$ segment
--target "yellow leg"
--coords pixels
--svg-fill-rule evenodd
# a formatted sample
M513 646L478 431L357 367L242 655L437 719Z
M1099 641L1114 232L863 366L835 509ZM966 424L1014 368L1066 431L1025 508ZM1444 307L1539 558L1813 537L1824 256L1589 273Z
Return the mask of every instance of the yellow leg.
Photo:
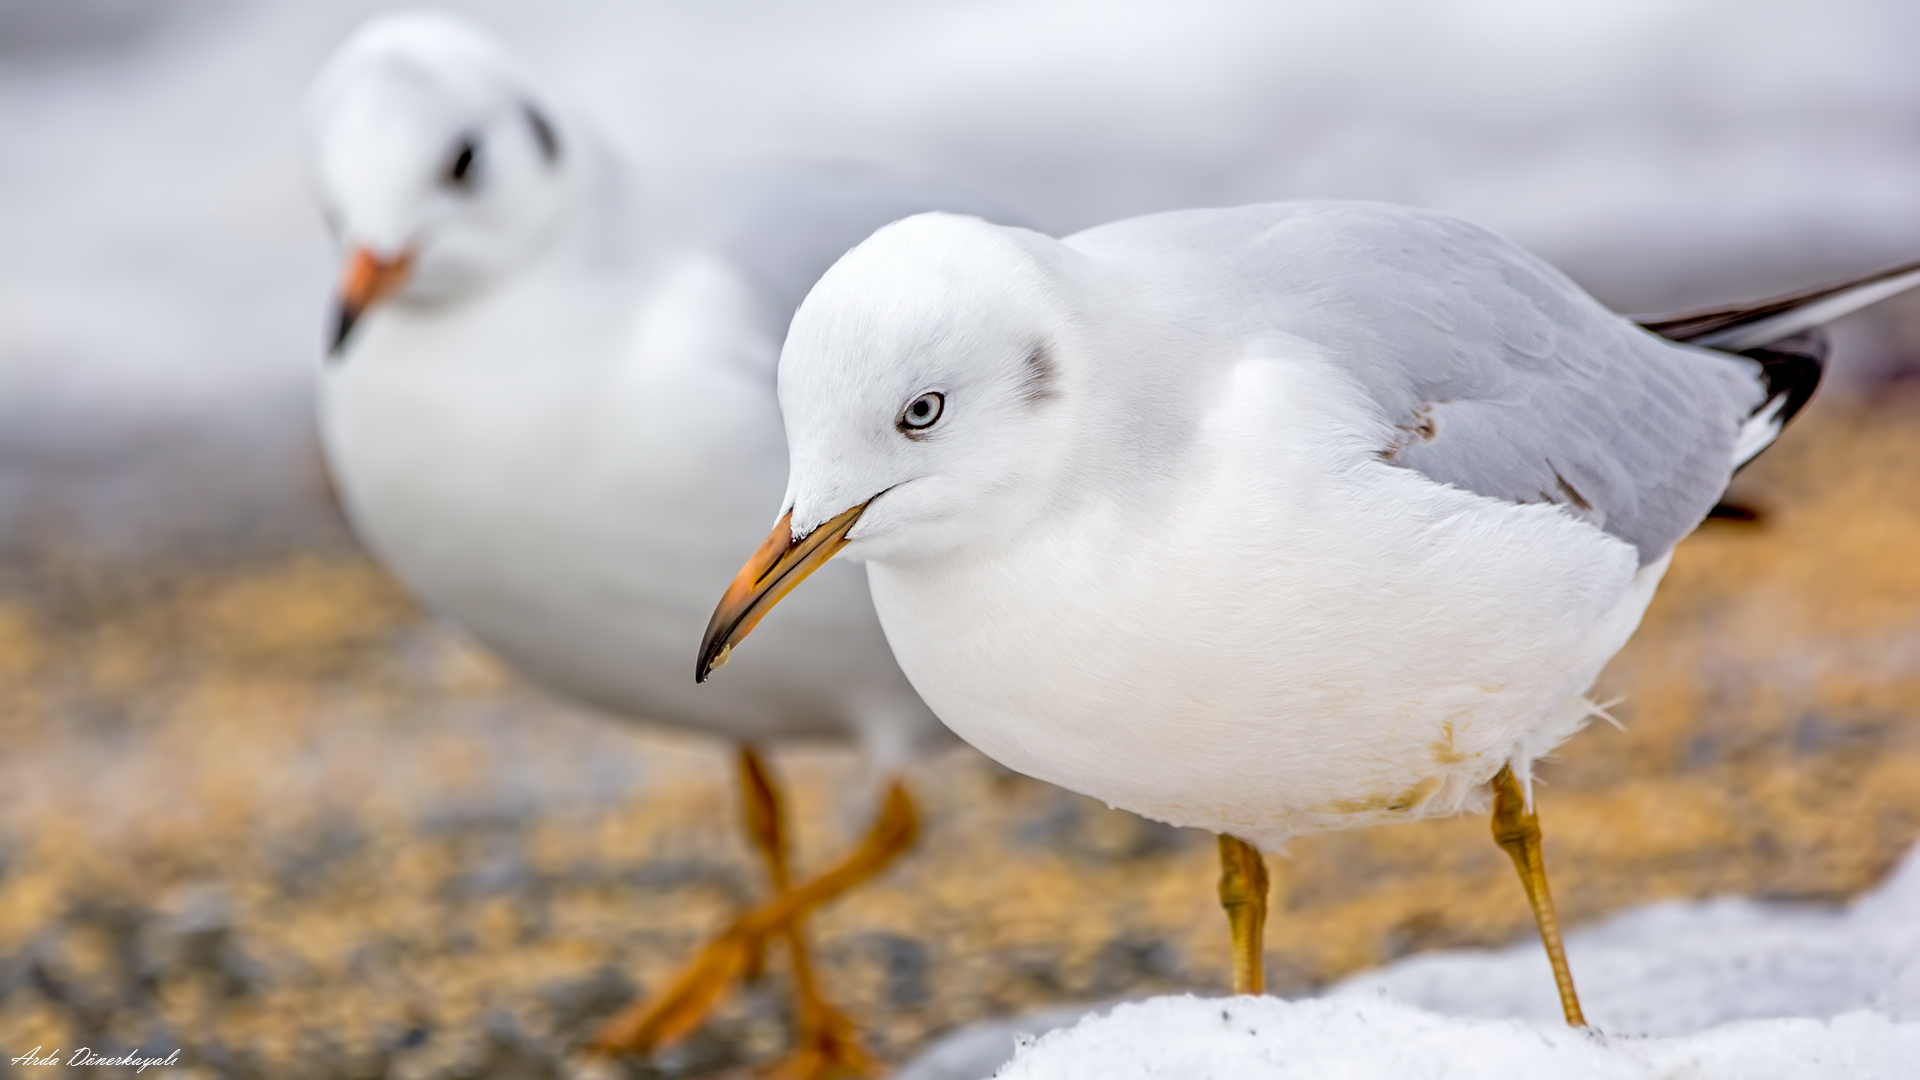
M1493 780L1494 806L1491 825L1494 839L1510 855L1520 876L1551 964L1566 1019L1570 1026L1583 1027L1585 1023L1566 958L1544 867L1541 843L1541 831L1536 814L1527 809L1525 796L1509 767L1503 767Z
M1235 994L1264 994L1264 930L1268 900L1268 879L1264 860L1258 849L1236 838L1223 834L1218 837L1222 871L1219 886L1220 901L1227 914L1232 940L1232 989Z
M609 1020L590 1042L589 1047L604 1053L643 1054L674 1042L698 1028L733 980L757 966L769 937L782 936L794 950L796 987L801 1002L796 1019L802 1041L795 1054L775 1067L775 1076L823 1080L827 1077L857 1075L870 1067L848 1022L822 1000L798 924L807 914L876 875L912 844L918 833L918 816L904 787L897 782L890 786L878 817L863 842L839 864L809 882L779 891L772 901L735 919L655 1000L639 1003ZM749 772L749 754L742 757L743 777L748 793L748 827L756 845L768 858L770 873L781 879L788 875L778 795L758 758Z

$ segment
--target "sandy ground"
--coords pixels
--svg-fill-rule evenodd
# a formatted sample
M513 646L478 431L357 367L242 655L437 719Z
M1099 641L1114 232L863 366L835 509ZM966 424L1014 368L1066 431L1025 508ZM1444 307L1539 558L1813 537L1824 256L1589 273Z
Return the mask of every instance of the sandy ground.
M182 1076L537 1078L578 1071L570 1049L597 1018L666 976L710 932L763 891L737 828L725 751L700 740L613 724L542 697L430 622L365 560L343 555L148 573L14 566L0 596L0 1060L39 1047L181 1051ZM1713 523L1684 545L1641 633L1602 681L1626 732L1596 724L1542 769L1541 807L1556 895L1573 925L1652 899L1731 894L1816 901L1849 898L1875 883L1920 833L1920 391L1824 404L1739 482L1735 497L1762 513L1759 523ZM1209 839L1147 823L1005 771L959 748L916 771L928 827L915 855L813 924L831 993L860 1017L880 1054L896 1061L955 1024L1054 1002L1225 986L1226 941ZM1479 818L1304 839L1273 863L1276 892L1268 961L1276 990L1306 989L1415 951L1511 941L1531 928L1519 887ZM856 833L868 800L857 762L834 750L794 750L778 760L795 787L802 865L822 866ZM723 1072L776 1054L787 1035L778 963L765 981L644 1076Z

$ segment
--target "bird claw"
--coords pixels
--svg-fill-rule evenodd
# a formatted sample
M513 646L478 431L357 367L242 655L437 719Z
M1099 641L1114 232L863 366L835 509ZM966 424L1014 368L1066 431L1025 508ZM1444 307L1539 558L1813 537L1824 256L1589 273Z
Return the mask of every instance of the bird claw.
M641 1056L677 1041L692 1033L707 1017L734 978L746 974L764 954L766 934L741 927L744 917L710 943L698 958L684 970L669 989L652 1001L642 1001L605 1021L588 1044L589 1049L602 1054Z
M875 1068L874 1063L858 1040L855 1027L849 1017L816 1000L807 1011L814 1015L801 1017L794 1050L785 1057L759 1071L760 1080L854 1080L872 1075Z
M643 1055L690 1035L704 1021L732 981L755 968L771 936L789 932L811 911L870 878L910 845L918 833L918 819L903 786L891 786L880 814L866 840L839 865L803 885L783 893L761 907L740 915L655 1001L638 1003L604 1023L587 1045L590 1050L605 1054ZM813 1080L862 1075L872 1067L855 1039L853 1025L809 991L797 1020L802 1046L780 1066L809 1067L817 1071L789 1074Z
M743 916L710 944L663 995L618 1014L603 1025L587 1047L600 1054L642 1056L688 1036L706 1019L732 979L747 976L757 958L763 958L769 937L792 921L768 919L769 906ZM860 1043L852 1020L822 1001L802 1002L794 1051L758 1072L762 1080L853 1080L873 1074L875 1064Z

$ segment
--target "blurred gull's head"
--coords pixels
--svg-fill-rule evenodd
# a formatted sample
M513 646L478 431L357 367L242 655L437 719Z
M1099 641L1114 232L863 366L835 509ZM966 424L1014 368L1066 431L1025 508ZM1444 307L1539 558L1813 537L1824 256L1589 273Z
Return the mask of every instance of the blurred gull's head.
M572 139L530 75L490 38L464 22L438 14L406 13L376 18L351 36L324 67L310 93L308 127L315 187L324 213L347 258L335 352L366 308L385 300L408 303L445 301L515 271L556 233L573 184Z

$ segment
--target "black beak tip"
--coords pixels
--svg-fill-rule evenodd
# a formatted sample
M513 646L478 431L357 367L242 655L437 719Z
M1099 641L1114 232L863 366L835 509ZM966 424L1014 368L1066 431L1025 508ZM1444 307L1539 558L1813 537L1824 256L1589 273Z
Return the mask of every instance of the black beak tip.
M338 360L343 356L345 346L359 318L359 312L345 303L341 303L337 311L335 328L328 350L329 359Z
M696 663L695 678L696 684L705 684L716 669L725 664L730 655L731 647L723 643L723 639L714 639L704 642Z

